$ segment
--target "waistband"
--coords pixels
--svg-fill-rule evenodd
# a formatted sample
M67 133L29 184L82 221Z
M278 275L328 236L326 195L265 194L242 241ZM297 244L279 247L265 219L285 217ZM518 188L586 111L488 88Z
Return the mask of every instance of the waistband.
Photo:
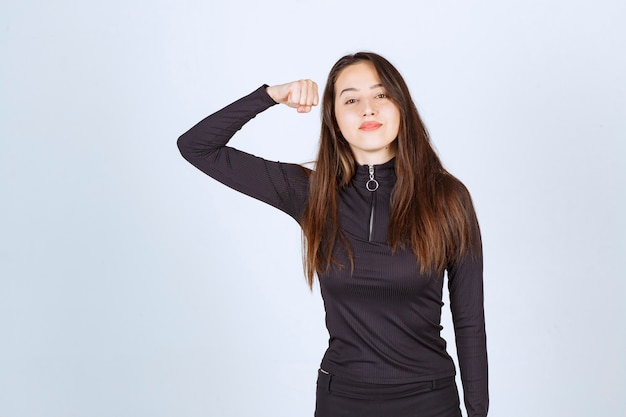
M354 381L343 379L327 372L320 368L318 372L318 389L325 389L333 393L351 398L368 399L390 399L411 396L455 385L455 378L454 376L428 381L397 384L388 384L370 383Z

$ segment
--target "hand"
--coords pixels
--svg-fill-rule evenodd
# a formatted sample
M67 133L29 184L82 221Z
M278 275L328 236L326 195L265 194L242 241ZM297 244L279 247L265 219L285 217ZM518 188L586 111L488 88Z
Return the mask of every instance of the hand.
M297 112L302 113L310 112L313 106L318 105L318 88L316 83L311 80L308 79L304 80L299 80L284 84L267 87L266 91L275 102L285 104L290 107L297 109Z

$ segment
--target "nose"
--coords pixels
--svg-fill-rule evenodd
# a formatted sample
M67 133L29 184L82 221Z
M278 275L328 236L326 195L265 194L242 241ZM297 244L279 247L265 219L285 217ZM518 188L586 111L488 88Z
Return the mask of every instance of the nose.
M363 111L363 116L367 116L374 115L376 112L375 106L372 100L363 100L363 106L362 113Z

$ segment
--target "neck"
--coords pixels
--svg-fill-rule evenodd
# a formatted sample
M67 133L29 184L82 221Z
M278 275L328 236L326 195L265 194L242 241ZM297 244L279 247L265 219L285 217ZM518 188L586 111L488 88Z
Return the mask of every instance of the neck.
M373 154L367 153L353 153L356 161L359 165L365 165L369 166L376 165L380 165L385 163L389 161L395 157L395 152L381 152Z

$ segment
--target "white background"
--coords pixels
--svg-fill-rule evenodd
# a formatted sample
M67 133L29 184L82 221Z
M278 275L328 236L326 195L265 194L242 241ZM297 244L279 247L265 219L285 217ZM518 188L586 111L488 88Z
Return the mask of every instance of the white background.
M185 162L176 150L176 138L200 119L261 85L312 77L323 86L329 68L343 54L365 49L385 55L404 75L446 167L465 182L472 193L482 227L485 250L485 289L490 368L491 416L617 416L626 414L626 327L625 322L626 200L626 3L620 0L432 1L338 1L282 0L252 1L148 0L104 2L13 0L0 5L0 417L313 416L315 373L327 341L319 290L307 291L300 262L300 234L297 224L283 213L221 186ZM270 159L300 162L313 160L319 131L319 109L305 116L277 106L253 120L232 142L235 146ZM452 342L448 313L443 334Z

